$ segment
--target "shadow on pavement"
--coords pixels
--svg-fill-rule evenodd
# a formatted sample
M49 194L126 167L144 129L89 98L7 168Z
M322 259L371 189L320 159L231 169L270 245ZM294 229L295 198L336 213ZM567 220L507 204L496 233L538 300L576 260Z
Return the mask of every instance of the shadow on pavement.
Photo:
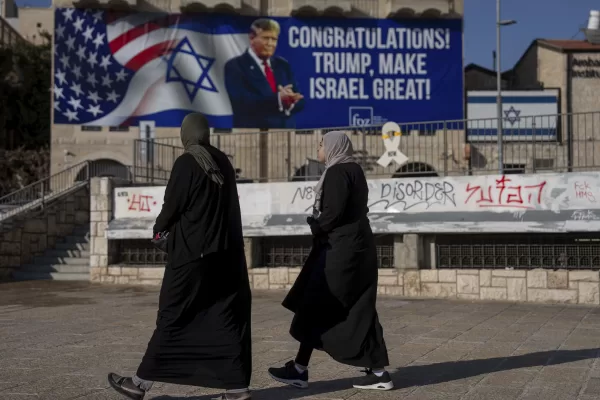
M423 386L454 381L491 373L524 368L563 364L578 360L595 358L600 350L600 347L591 349L571 350L557 350L538 352L514 356L440 363L424 365L406 366L391 374L395 384L396 390L416 386ZM352 378L345 378L336 380L312 382L308 389L301 390L290 387L276 387L260 389L253 391L253 400L269 399L288 400L317 395L322 395L352 388ZM185 397L164 395L152 398L156 400L208 400L214 398L214 395Z

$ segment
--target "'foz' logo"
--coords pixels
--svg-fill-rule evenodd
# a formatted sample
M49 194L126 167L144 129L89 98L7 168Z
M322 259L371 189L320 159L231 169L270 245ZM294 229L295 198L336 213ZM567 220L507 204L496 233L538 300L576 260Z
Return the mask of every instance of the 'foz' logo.
M373 124L373 107L349 107L349 124L352 126L367 126Z

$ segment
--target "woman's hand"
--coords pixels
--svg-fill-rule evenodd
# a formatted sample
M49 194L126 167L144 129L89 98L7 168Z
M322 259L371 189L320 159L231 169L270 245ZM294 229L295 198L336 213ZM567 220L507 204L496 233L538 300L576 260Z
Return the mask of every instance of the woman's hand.
M319 225L318 221L314 217L310 216L308 217L307 218L307 222L310 226L311 232L314 236L317 236L323 233Z

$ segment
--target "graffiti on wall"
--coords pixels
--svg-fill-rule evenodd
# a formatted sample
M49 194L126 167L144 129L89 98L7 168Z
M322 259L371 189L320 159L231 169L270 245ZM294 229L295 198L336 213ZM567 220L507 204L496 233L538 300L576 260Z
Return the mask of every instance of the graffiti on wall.
M419 208L428 209L433 206L437 205L444 206L456 206L455 192L454 187L451 182L447 181L439 182L432 182L426 179L395 179L375 183L369 182L370 189L368 206L371 211L379 210L389 212L395 212L406 211L415 208ZM298 211L304 205L303 211L306 212L311 209L315 199L315 194L313 185L299 184L295 189L290 202L290 206Z
M456 200L454 187L450 181L433 182L423 179L400 179L389 182L384 182L379 184L379 191L370 197L369 209L376 209L406 211L415 208L423 208L426 210L434 206L447 207L456 207Z
M481 208L503 208L501 207L528 209L534 209L542 205L542 195L547 183L544 179L537 184L529 185L523 185L504 175L491 184L483 185L467 183L465 190L468 195L465 200L465 204L471 204Z
M151 212L151 207L157 205L157 202L152 195L138 195L134 194L128 200L129 205L128 210L133 211L147 212Z
M143 191L139 191L138 189L149 189L147 188L117 188L114 193L115 195L115 207L126 207L126 210L131 213L140 214L148 216L148 214L152 215L154 212L159 211L162 204L162 200L156 200L163 197L157 197L152 193L147 193Z
M587 181L583 180L581 181L575 181L573 185L574 190L576 198L583 199L587 200L592 203L596 203L596 198L594 195L591 185Z
M600 173L570 173L564 174L481 176L382 179L368 181L370 219L376 231L420 232L455 231L462 232L472 230L479 232L504 231L560 231L567 223L574 224L573 229L600 230L600 226L593 228L591 224L600 224ZM238 188L244 224L251 227L259 235L272 235L276 230L266 228L276 226L296 234L304 234L305 217L310 212L315 199L314 182L290 182L280 183L240 184ZM115 188L115 218L155 218L160 211L165 187Z

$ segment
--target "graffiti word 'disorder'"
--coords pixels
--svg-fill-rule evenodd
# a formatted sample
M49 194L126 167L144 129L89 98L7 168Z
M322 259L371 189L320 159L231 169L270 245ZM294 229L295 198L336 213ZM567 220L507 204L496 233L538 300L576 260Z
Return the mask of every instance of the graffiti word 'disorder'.
M373 207L380 204L384 204L384 209L388 209L395 206L400 205L403 211L422 205L427 209L434 205L449 205L456 206L454 188L451 183L446 181L433 183L416 180L411 182L382 183L379 198L371 203L368 207Z
M467 184L466 191L469 194L464 204L471 204L475 203L478 207L500 207L530 209L535 209L535 206L541 204L543 190L547 183L544 181L536 185L508 185L513 181L505 176L503 176L499 179L495 180L495 186L491 185L484 186Z
M599 219L593 211L589 210L577 210L572 213L571 218L572 220L585 221L597 220Z
M596 203L596 199L591 189L591 186L585 181L578 181L574 183L574 187L576 198L581 199L585 199L593 203Z
M141 195L133 194L132 197L127 199L128 205L129 203L128 210L130 211L151 212L151 207L156 205L157 203L151 195Z

